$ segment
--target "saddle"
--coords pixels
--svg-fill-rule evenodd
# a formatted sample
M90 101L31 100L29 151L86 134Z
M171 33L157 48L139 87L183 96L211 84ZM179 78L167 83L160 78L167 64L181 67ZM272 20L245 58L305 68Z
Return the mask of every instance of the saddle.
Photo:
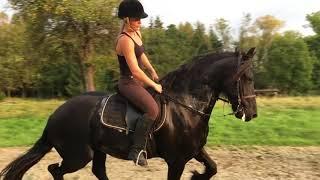
M121 94L118 93L106 96L105 96L100 103L100 107L98 111L100 116L100 120L103 125L109 128L117 129L119 132L124 132L128 134L135 131L135 127L138 119L142 118L143 112L133 105L124 97ZM165 119L164 114L165 116L165 104L158 102L157 103L159 107L160 114L153 126L153 132L157 131L161 128L164 123Z

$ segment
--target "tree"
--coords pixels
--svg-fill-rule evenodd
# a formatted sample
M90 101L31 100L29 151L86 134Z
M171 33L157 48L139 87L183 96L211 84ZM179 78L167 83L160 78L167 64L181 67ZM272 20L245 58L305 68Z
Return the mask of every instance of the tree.
M266 73L268 73L266 69L265 68L268 64L268 50L274 38L281 27L283 26L284 22L270 15L265 15L267 16L258 17L253 25L253 28L255 32L255 35L258 39L257 49L257 53L255 63L255 74L256 84L255 82L256 87L261 88L262 88L268 85L267 84L265 77Z
M168 55L167 60L168 58L168 65L171 67L167 69L166 73L176 68L183 63L187 61L190 57L194 50L192 46L190 46L192 40L188 38L187 34L184 34L186 33L180 31L176 26L172 24L167 27L166 32L167 45Z
M209 41L208 37L205 32L205 27L203 23L197 22L195 26L196 27L193 34L191 42L191 46L192 46L194 50L193 55L196 55L201 54L208 51L209 49Z
M316 34L320 35L320 11L313 13L307 15L306 18L309 21L310 25Z
M218 36L222 42L223 46L223 50L230 50L231 46L232 39L231 32L231 28L228 21L222 18L218 18L220 19L217 19L214 25L216 31Z
M194 31L192 24L188 22L184 22L186 23L180 23L178 26L178 30L182 33L183 33L186 38L190 40L191 40L193 35Z
M153 23L153 27L159 29L163 29L163 22L161 21L159 16L156 16L156 18Z
M256 29L251 23L251 14L247 13L249 14L244 14L241 24L240 28L239 39L239 46L240 50L245 51L250 48L253 47L257 47L259 42L259 39L257 35L256 34Z
M272 42L273 38L281 27L283 27L284 23L284 22L270 15L265 15L267 16L263 16L256 19L255 24L257 31L257 35L258 35L260 40L259 40L257 56L258 56L258 63L262 66L257 68L263 68L264 63L267 58L267 50Z
M222 43L218 38L218 37L214 31L212 25L209 30L209 36L208 34L210 49L216 51L222 48Z
M9 22L9 21L8 17L6 13L0 11L0 26L5 25L3 24L8 24Z
M313 81L314 89L319 92L320 90L320 46L320 11L317 11L319 12L308 14L305 18L309 21L310 25L315 33L317 34L315 35L304 38L307 43L310 50L314 55L315 57L315 61L313 69L312 79Z
M34 65L30 61L25 55L28 54L29 50L26 45L25 26L23 22L16 22L15 24L7 22L1 25L0 28L0 89L5 92L6 92L7 96L11 96L12 93L20 90L22 96L25 96L26 94L27 87L31 87L35 84L34 69ZM7 18L6 16L2 16L3 18ZM28 67L28 69L25 68Z
M113 39L118 29L118 21L115 20L114 15L114 10L119 0L112 0L106 1L98 0L75 1L71 0L46 0L40 1L10 0L10 2L13 6L24 18L28 23L28 31L32 39L33 45L38 47L42 45L43 42L48 42L53 41L62 45L66 44L73 47L79 55L79 61L75 61L79 64L81 75L84 80L86 91L91 91L95 90L94 78L95 66L93 62L95 55L95 49L98 41L102 40L111 47Z
M289 31L285 32L283 36L279 35L275 36L275 37L269 49L268 62L265 66L266 72L264 77L267 84L270 87L278 88L285 92L291 93L296 92L305 92L312 88L312 80L311 82L313 64L314 60L308 50L308 47L299 33Z
M153 28L149 29L142 29L143 38L146 49L146 53L147 53L150 60L158 71L160 75L161 75L166 72L167 67L165 67L165 63L166 65L168 60L167 50L166 46L167 42L165 31L165 30L162 26L163 24L160 18L158 17L151 23L153 24Z

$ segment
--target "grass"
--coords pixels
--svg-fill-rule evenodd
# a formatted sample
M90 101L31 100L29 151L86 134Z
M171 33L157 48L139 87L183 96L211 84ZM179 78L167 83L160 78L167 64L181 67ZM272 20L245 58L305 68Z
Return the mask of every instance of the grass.
M210 122L210 129L207 143L209 146L226 145L267 145L280 146L284 145L291 146L320 146L320 95L313 97L292 97L258 98L258 118L248 122L243 122L232 116L223 116L231 111L228 105L223 106L221 102L217 104L212 114ZM49 115L60 105L65 101L59 100L18 99L15 98L8 98L0 102L0 147L19 146L24 146L33 144L40 137Z
M278 146L282 145L293 146L299 146L320 145L320 97L277 97L275 98L258 98L258 117L249 122L242 122L242 121L230 116L226 117L222 117L223 114L226 114L229 108L225 108L224 113L221 103L215 108L211 117L209 135L207 144L212 145L274 145Z
M0 147L18 146L22 146L34 144L36 140L40 137L46 123L46 121L49 116L63 101L59 100L48 100L28 99L24 99L8 98L0 102Z

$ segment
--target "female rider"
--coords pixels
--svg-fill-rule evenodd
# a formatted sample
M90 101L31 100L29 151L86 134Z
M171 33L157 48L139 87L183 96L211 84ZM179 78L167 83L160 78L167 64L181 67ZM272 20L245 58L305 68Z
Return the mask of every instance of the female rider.
M146 157L144 157L144 153L146 138L154 122L158 115L159 110L157 104L154 99L144 87L144 86L151 87L160 94L162 91L162 86L154 81L158 81L158 76L144 52L144 47L142 41L140 29L141 23L141 19L148 16L144 11L143 7L138 0L124 0L119 4L118 17L122 19L123 23L118 37L117 38L116 51L118 58L120 69L120 79L118 82L118 86L120 93L128 99L132 103L142 110L144 114L141 119L138 120L133 137L133 144L130 149L128 159L132 160L137 164L143 166L147 165ZM143 65L148 71L151 77L150 79L141 69Z

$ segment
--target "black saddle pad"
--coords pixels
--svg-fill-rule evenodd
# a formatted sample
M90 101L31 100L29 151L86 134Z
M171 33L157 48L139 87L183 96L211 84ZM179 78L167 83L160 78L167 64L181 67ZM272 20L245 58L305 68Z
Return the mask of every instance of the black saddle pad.
M124 97L119 94L114 94L104 98L101 103L100 110L99 110L101 122L106 126L108 127L117 129L121 131L127 131L125 132L133 131L136 123L136 121L142 114L141 112L131 105L128 102Z

